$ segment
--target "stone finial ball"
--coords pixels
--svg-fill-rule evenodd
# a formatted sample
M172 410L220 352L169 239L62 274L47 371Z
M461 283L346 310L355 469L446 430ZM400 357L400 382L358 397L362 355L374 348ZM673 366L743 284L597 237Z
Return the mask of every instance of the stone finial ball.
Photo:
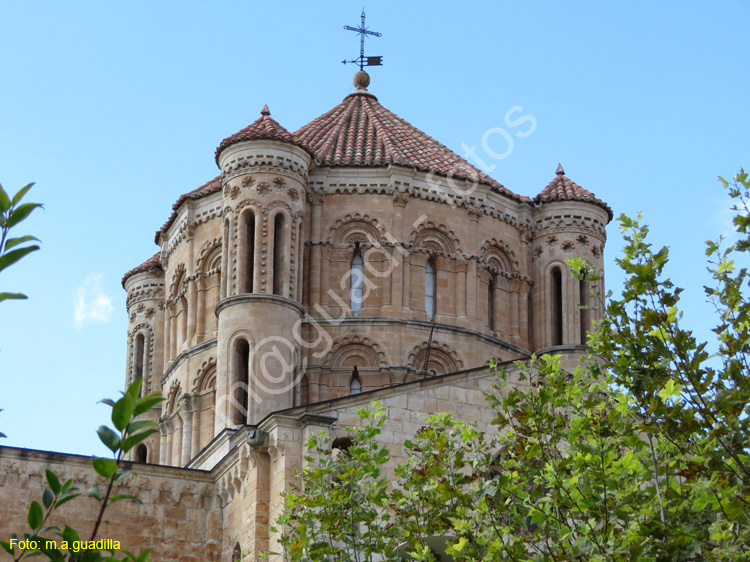
M370 83L370 78L367 72L360 70L354 76L353 83L355 87L360 88L367 88Z

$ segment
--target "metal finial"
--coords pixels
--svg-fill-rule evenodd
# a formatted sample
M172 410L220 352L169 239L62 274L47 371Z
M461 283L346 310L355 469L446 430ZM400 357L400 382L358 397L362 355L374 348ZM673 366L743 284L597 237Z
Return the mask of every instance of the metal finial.
M559 175L564 175L564 173L565 173L561 164L559 163L557 168L556 170L556 174Z
M378 66L382 65L382 56L374 56L366 57L364 54L364 44L366 35L377 37L381 37L383 35L379 32L369 31L366 27L365 23L366 15L365 17L364 7L361 14L361 23L359 27L354 27L346 25L345 24L344 29L358 33L360 36L360 55L357 59L349 60L343 60L342 64L357 64L360 66L360 70L363 70L364 66Z

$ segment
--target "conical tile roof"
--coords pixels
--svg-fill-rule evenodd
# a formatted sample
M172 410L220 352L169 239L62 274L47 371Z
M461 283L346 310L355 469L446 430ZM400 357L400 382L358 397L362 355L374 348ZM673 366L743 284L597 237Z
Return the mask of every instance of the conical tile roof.
M613 219L613 213L611 208L603 201L595 197L595 195L577 184L564 175L564 171L560 163L556 171L556 177L532 200L536 204L541 204L556 201L583 201L595 204L606 210L610 221Z
M224 139L217 148L215 154L215 159L217 163L221 152L228 147L236 143L244 141L264 139L281 141L291 143L309 151L308 147L297 139L286 129L270 116L270 112L266 103L261 111L261 117L247 127L232 135Z
M161 252L157 252L157 253L140 265L125 273L121 281L123 288L127 279L139 273L155 270L157 269L162 270L160 262Z
M381 105L375 96L360 87L340 104L298 130L293 136L308 146L321 166L348 167L379 167L393 164L434 173L441 176L478 181L516 200L523 201L529 200L512 192L442 144Z

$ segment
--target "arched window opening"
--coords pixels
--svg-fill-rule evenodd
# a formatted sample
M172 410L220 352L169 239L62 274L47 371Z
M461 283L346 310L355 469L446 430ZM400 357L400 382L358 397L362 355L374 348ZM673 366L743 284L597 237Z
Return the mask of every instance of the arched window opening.
M349 449L354 445L354 441L349 437L339 437L334 440L332 444L332 450L348 455L349 453Z
M228 273L229 269L229 239L230 223L228 218L224 224L222 251L222 257L220 289L220 298L222 299L230 294L229 279L230 278Z
M254 213L250 212L245 215L245 241L246 245L245 254L245 283L244 292L249 293L254 293L254 271L255 249L255 217Z
M273 294L278 295L283 295L283 289L284 253L284 215L280 213L275 216L274 223L274 245L273 268Z
M350 395L355 395L361 393L362 389L361 382L359 378L358 368L359 367L355 366L352 373L352 378L350 384Z
M350 306L354 317L358 317L362 304L362 289L364 273L362 256L358 246L356 247L354 256L351 263L350 280L351 284L350 293Z
M435 276L435 268L432 259L431 259L426 262L425 283L425 310L429 319L434 319L435 311L436 289Z
M143 334L139 333L136 337L134 355L134 380L136 380L143 377L144 367L144 361L145 339Z
M140 444L136 451L136 462L142 463L146 463L147 461L148 452L147 448L145 444Z
M491 275L488 284L488 326L491 332L496 329L495 324L495 309L494 294L494 290L497 280L495 275Z
M234 548L233 551L232 558L232 562L238 562L242 560L242 554L241 549L239 543L237 543Z
M304 405L309 403L309 384L307 376L303 376L300 382L300 405Z
M563 345L563 305L562 276L561 272L559 268L555 268L552 272L552 334L553 338L552 345Z
M587 340L587 336L589 328L589 309L583 307L587 307L589 303L589 289L588 282L582 278L579 282L580 306L580 330L581 344L586 346Z
M232 419L234 425L243 425L247 423L249 396L249 377L250 349L247 340L240 340L236 347L235 365L236 369L234 387L234 407Z

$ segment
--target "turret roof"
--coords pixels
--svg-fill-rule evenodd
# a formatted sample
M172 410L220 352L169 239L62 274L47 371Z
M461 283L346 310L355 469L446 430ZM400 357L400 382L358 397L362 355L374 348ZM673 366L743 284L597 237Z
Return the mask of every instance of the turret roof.
M122 285L124 288L127 279L139 273L155 270L163 270L160 263L161 252L157 252L157 253L140 265L125 273L122 279Z
M597 205L606 210L610 222L613 218L613 213L611 208L603 201L595 197L595 195L577 184L564 175L564 171L560 163L556 171L556 177L532 200L536 204L548 203L556 201L580 201L589 202Z
M270 117L270 112L266 103L261 111L261 117L250 125L223 140L215 151L215 159L218 165L219 156L222 151L233 144L244 141L266 139L287 142L301 147L309 152L309 148L275 120Z

